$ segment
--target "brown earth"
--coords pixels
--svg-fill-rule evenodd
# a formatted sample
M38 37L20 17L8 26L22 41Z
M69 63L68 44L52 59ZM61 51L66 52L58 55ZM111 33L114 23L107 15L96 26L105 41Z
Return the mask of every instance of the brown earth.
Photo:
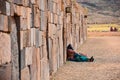
M54 75L52 80L120 80L120 37L118 36L114 36L110 37L97 37L87 38L89 39L85 42L84 46L83 44L79 50L81 52L85 53L89 56L94 56L95 60L94 62L69 62L71 61L66 62L66 64L60 68L56 74Z

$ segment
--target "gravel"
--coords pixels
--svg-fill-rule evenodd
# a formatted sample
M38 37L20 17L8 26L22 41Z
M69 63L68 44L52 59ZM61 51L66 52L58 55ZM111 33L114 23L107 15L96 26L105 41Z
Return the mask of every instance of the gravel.
M53 76L51 80L120 80L120 75L119 77L120 73L120 38L119 36L115 37L114 36L112 37L96 37L88 38L88 39L82 46L82 47L77 51L82 52L88 55L89 57L94 56L95 60L94 62L73 62L67 61L65 65L59 68L57 73L54 75Z

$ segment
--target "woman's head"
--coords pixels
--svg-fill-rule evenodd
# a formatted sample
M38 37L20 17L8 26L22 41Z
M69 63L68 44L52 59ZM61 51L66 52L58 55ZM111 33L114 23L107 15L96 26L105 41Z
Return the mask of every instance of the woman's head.
M71 44L70 43L67 47L67 49L71 49L74 50Z

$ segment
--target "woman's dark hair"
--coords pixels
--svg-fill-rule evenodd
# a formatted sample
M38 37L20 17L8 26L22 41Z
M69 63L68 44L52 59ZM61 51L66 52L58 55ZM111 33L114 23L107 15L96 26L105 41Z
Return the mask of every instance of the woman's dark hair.
M71 44L70 43L67 47L67 49L71 49L74 50Z

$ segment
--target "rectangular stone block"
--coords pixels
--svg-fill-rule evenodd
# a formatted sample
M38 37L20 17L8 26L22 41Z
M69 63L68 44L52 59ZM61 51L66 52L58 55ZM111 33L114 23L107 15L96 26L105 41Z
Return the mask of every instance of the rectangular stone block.
M35 28L31 28L30 31L30 42L31 46L34 46L35 44Z
M29 1L33 4L36 4L36 0L31 0Z
M46 30L47 22L46 12L40 11L41 15L41 17L40 24L41 22L40 26L40 30L45 31Z
M21 12L21 17L26 19L27 17L27 13L29 13L28 10L28 8L24 7L20 7L21 9L20 8Z
M27 18L24 18L20 17L20 30L27 30L29 28L27 24L26 25L27 21Z
M57 11L57 3L53 2L53 13L55 13L56 15Z
M54 14L54 24L58 24L58 15L56 14Z
M10 35L9 35L5 33L0 32L0 52L1 58L0 56L1 60L0 65L2 64L9 63L11 60L11 42Z
M53 43L51 38L49 38L48 41L49 44L48 45L49 59L49 63L50 67L49 65L50 73L50 75L53 71L53 64L52 63L53 59L52 61L53 56L52 55L52 51Z
M2 31L6 31L7 33L8 29L8 17L4 15L0 14L0 30Z
M41 79L39 80L49 80L50 79L49 74L49 67L48 60L44 58L44 60L43 58L40 62L41 66Z
M12 10L10 11L15 10L11 13L14 15L14 13L19 16L23 15L22 14L22 7L15 4L11 4L11 6Z
M42 45L39 49L41 50L39 50L40 52L39 51L40 56L40 60L44 58L43 47Z
M36 28L40 28L40 23L41 25L40 18L41 18L40 15L40 11L36 6L35 10L36 8L35 12L36 10L34 17L35 17L34 20L34 25Z
M2 0L0 0L0 13L4 14L9 16L10 14L10 3L6 1Z
M53 1L52 0L48 0L48 10L51 12L53 12Z
M62 5L63 5L61 0L58 0L58 10L59 8L61 12L61 9Z
M21 80L30 80L30 74L29 69L30 68L26 67L25 68L21 70Z
M12 60L11 58L12 62L11 60L12 66L12 76L11 74L12 78L11 80L18 80L19 76L19 56L18 58L19 54L19 45L18 47L19 43L18 45L19 41L18 39L19 35L17 35L17 31L18 33L17 28L17 24L16 26L15 21L13 17L8 17L11 18L11 21L8 21L11 23L10 27L11 25L10 36L11 41L10 39L11 43L11 49L12 57L11 55Z
M36 33L36 47L39 47L43 45L42 36L43 35L42 31L37 30Z
M45 0L40 0L40 9L43 11L45 11Z
M23 5L24 1L23 3L24 0L14 0L14 3L18 5Z
M52 54L53 58L52 56L53 60L52 58L53 62L52 60L53 66L53 72L54 74L57 70L57 45L54 44L57 44L56 38L55 40L54 38L53 43Z
M70 23L71 23L71 14L67 14L67 21L65 22Z
M39 10L42 8L40 8L41 6L41 0L37 0L36 3Z
M59 24L63 25L63 17L62 14L59 18Z
M6 64L8 65L4 65L0 66L0 80L11 80L11 73L12 75L11 70L12 70L11 67L13 65L10 64Z
M50 17L51 17L50 22L53 23L54 23L54 14L52 13L51 12Z
M49 10L47 14L48 16L48 23L51 23L51 12Z
M31 44L31 34L30 30L26 30L28 31L20 31L20 41L21 45L20 43L21 49L20 47L21 51L23 48L31 46L32 42Z
M27 7L31 6L30 5L30 0L24 0L24 4L23 5Z
M39 43L40 39L39 36L40 38L39 33L40 32L39 29L36 29L35 36L36 40L35 38L36 42L35 40L36 44L35 42L36 45L34 45L38 48L40 46Z
M10 16L10 12L11 8L10 10L11 7L9 2L6 2L6 15L9 16Z
M36 64L37 68L36 66L37 70L37 80L40 80L41 76L40 71L41 73L41 69L40 58L40 53L39 55L40 51L40 48L36 48L36 60L37 66Z
M25 68L27 66L32 64L32 60L33 50L35 50L31 47L27 47L22 50L21 51L21 69Z
M32 65L30 65L30 71L32 72L31 75L31 80L42 80L40 79L41 77L41 67L40 60L40 56L39 52L40 52L39 48L35 48L34 46L33 56L31 57L33 58L32 61Z
M26 50L25 55L25 59L26 65L31 65L32 64L32 60L33 48L31 47L27 47Z
M63 50L63 43L62 45L63 41L61 33L62 35L62 30L60 33L60 39L59 37L60 41L59 39L60 43L60 47L59 45L60 51L60 55L59 56L60 66L64 65L63 64L63 60L64 62L63 58L64 56L63 55L64 51L63 53L64 48Z
M57 32L57 28L55 24L50 24L49 22L48 27L48 36L52 38L52 40Z
M27 24L29 30L32 26L32 13L31 8L27 8Z
M14 4L10 3L10 16L14 16Z

